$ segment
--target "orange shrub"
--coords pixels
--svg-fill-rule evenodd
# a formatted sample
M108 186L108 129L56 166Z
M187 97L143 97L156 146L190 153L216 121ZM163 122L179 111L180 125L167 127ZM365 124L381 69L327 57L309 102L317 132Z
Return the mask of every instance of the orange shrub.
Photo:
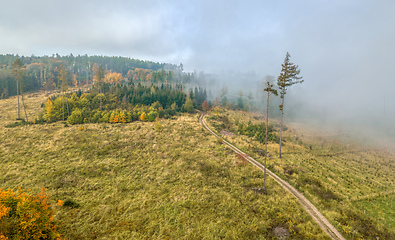
M51 204L48 201L48 197L43 188L40 193L36 195L30 193L26 193L23 189L19 188L18 193L14 193L11 189L5 190L0 189L0 240L9 239L60 239L60 235L56 231L56 227L53 223L54 217L54 213L51 208Z
M143 112L140 116L140 120L143 121L147 121L147 116L145 112Z

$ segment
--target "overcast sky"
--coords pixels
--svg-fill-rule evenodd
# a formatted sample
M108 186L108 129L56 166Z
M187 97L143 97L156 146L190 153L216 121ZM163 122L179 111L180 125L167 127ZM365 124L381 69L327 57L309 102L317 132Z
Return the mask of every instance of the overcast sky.
M5 54L10 53L22 55L51 55L58 52L60 55L77 54L120 56L178 64L183 62L185 70L190 71L194 70L214 73L232 70L239 72L255 71L258 76L272 75L277 77L287 50L291 55L291 61L299 66L305 81L295 92L300 91L304 93L302 98L319 106L338 106L343 114L350 112L374 111L378 114L383 113L384 105L376 103L386 103L386 112L394 112L395 90L394 70L395 42L395 0L259 0L255 1L213 0L188 1L184 0L137 1L133 0L90 1L78 0L0 0L0 53Z

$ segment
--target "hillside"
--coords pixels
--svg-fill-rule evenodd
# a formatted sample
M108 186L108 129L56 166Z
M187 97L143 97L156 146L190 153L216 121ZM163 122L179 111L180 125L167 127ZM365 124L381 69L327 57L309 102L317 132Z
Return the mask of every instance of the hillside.
M302 192L331 222L347 239L374 239L378 237L382 239L394 239L395 229L395 177L393 173L395 169L395 155L391 152L385 151L375 148L362 145L358 139L354 140L333 135L327 135L299 124L296 128L289 128L285 133L285 143L283 147L283 159L278 159L278 144L271 142L268 146L268 168ZM253 129L254 124L261 124L264 118L258 114L248 114L244 112L226 111L218 111L208 115L207 121L210 127L220 132L226 131L227 135L223 135L230 143L235 145L250 156L262 162L264 158L261 153L265 146L259 140L259 133L250 138L244 134L251 134L247 129ZM277 124L274 120L271 125L276 126ZM240 128L243 124L246 127Z
M66 126L60 122L19 126L8 128L4 127L14 122L16 114L16 97L0 100L0 171L6 173L0 175L0 188L16 190L18 186L38 193L43 186L54 204L58 200L68 201L71 206L53 207L56 211L55 222L66 239L111 239L117 237L128 239L164 238L199 239L205 238L264 239L290 234L290 239L329 239L293 197L270 178L266 180L268 192L264 194L252 190L263 186L263 174L204 130L198 122L199 114L184 114L152 122L136 121L122 124L94 123ZM275 120L271 125L271 137L274 141L269 144L268 168L302 192L331 222L348 239L391 239L394 234L395 203L394 184L394 155L347 140L324 135L300 125L294 125L285 132L285 142L282 159L278 159L278 146L276 142L277 126ZM219 132L230 142L263 163L262 151L264 147L259 134L250 134L262 121L262 116L241 111L217 110L208 113L207 124ZM52 93L40 92L27 95L25 99L29 116L35 116L42 111L42 105Z
M3 126L13 122L16 112L16 98L0 100L1 117L0 122L1 147L0 154L0 171L5 174L0 175L1 189L10 188L14 190L19 186L37 192L44 186L54 204L58 199L70 202L69 206L55 207L56 212L55 221L61 234L67 239L145 239L149 238L178 239L266 239L291 233L291 238L308 239L306 238L329 239L319 227L312 220L293 197L270 179L266 180L269 191L267 195L255 192L251 188L263 186L262 172L248 164L202 129L198 122L198 114L187 114L157 122L134 122L126 124L89 124L65 126L60 122L41 125L29 125L7 128ZM27 95L26 100L28 114L33 115L41 110L41 104L47 99L44 93Z

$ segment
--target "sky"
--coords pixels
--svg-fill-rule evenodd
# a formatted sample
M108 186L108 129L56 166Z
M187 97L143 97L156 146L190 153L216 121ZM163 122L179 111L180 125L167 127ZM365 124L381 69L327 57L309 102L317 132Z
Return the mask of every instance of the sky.
M241 1L229 0L160 0L114 0L110 1L94 0L34 0L0 0L0 54L34 55L39 56L57 53L61 55L77 54L120 56L177 64L183 63L185 71L203 71L207 73L236 72L255 72L257 76L262 78L267 75L278 77L286 52L290 53L292 62L298 65L305 82L293 90L292 96L296 96L297 102L326 112L325 116L334 116L338 119L353 118L365 118L373 115L378 118L395 116L395 81L393 73L393 67L395 52L395 16L392 12L395 8L395 0L245 0Z

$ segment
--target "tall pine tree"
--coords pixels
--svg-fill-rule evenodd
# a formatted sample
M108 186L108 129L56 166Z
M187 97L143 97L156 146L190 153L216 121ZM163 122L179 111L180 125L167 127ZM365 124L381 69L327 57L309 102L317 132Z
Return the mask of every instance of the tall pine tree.
M282 100L282 102L279 106L281 113L280 135L279 156L281 159L282 132L283 126L284 104L285 96L288 88L289 87L295 84L304 82L304 81L300 75L299 77L300 71L301 70L297 68L299 67L293 63L290 62L290 55L287 51L286 56L284 62L282 65L282 69L280 74L277 80L277 84L279 88L280 96Z

